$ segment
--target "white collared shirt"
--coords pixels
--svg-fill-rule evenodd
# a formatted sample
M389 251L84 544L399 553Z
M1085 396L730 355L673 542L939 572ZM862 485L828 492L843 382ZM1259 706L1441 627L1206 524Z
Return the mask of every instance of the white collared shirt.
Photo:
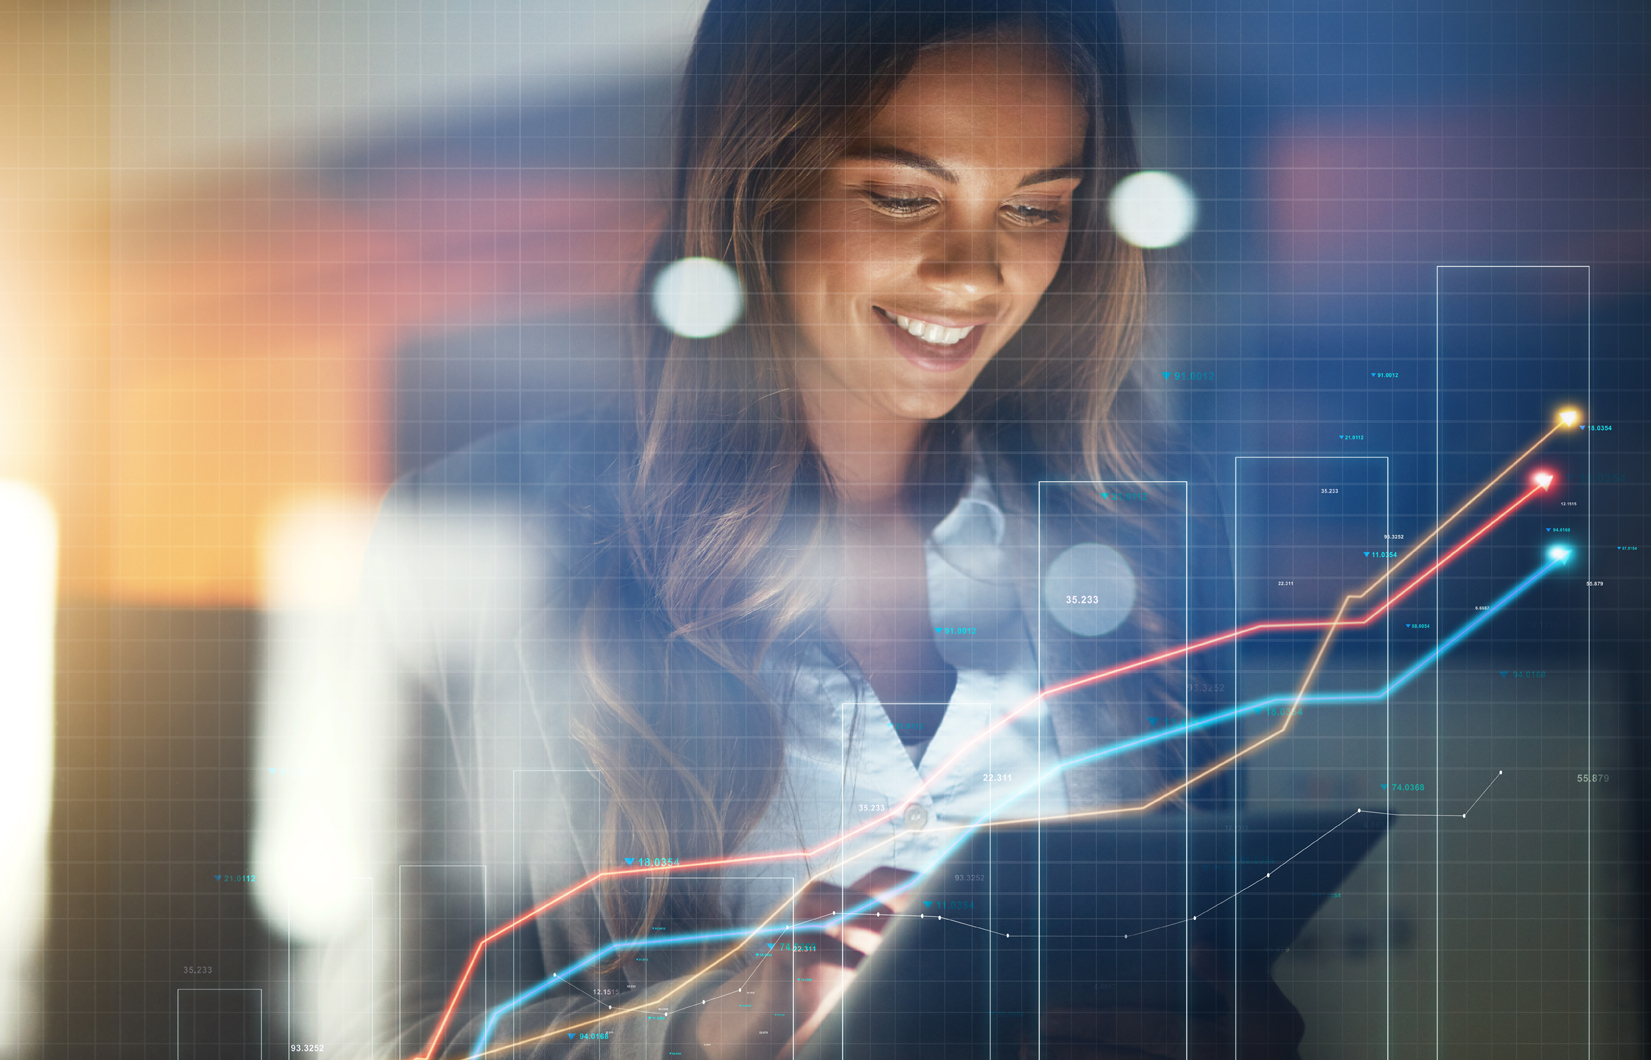
M920 872L934 865L965 833L962 829L989 815L1001 818L1063 813L1067 796L1058 774L1036 784L1058 761L1053 725L1043 704L1035 705L989 736L980 736L993 723L1027 703L1038 692L1038 671L1031 627L1007 563L1004 540L1008 524L983 461L977 460L968 488L924 543L930 618L940 655L957 671L956 687L940 723L916 764L868 683L832 664L818 648L808 650L794 684L769 669L776 696L788 694L785 774L779 793L741 851L815 850L815 855L732 868L725 873L725 897L735 924L759 921L794 888L815 877L846 885L880 865ZM836 837L886 815L926 782L930 782L905 811L835 846Z

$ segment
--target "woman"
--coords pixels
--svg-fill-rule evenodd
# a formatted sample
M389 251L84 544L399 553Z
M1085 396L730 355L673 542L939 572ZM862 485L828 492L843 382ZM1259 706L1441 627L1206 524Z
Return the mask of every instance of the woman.
M685 76L670 210L641 289L672 261L697 255L728 262L746 294L742 323L708 340L642 327L632 406L576 423L539 424L491 441L403 484L386 507L373 598L402 683L422 704L402 727L396 835L375 878L399 915L372 944L396 1000L375 1007L403 1055L469 1055L479 1041L627 1056L774 1056L807 1039L887 920L862 915L784 961L726 952L727 942L801 892L785 915L806 923L878 893L888 898L943 850L938 824L971 821L993 806L993 778L1038 775L1060 760L1179 714L1180 666L1074 694L971 739L1048 683L1184 637L1152 555L1183 552L1154 538L1165 491L1136 485L1123 501L1107 482L1152 480L1141 452L1156 447L1128 379L1141 329L1146 278L1142 255L1105 226L1102 196L1135 162L1114 17L1085 2L779 4L714 0L703 19ZM1128 621L1107 635L1042 620L1039 558L1100 529L1132 543L1139 591ZM1067 772L999 812L1047 816L1147 797L1184 774L1186 745ZM1095 1021L1051 1013L1049 1025L1081 1055L1182 1055L1181 1020L1132 1014ZM1288 1014L1241 1025L1252 1055L1290 1055L1299 1032ZM534 906L543 910L484 947L472 973L465 961L479 935ZM838 865L831 837L861 825L867 850ZM723 869L678 867L730 854L744 859ZM586 886L593 873L661 866ZM1203 954L1200 972L1221 983L1219 962ZM1259 994L1249 1008L1287 1009ZM1204 1036L1231 1054L1220 1027Z

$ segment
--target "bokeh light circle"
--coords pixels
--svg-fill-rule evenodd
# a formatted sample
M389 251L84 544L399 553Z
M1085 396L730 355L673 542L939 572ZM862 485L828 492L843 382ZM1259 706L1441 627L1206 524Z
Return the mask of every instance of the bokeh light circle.
M688 338L708 338L724 332L738 320L743 310L743 293L739 279L731 267L717 259L690 257L673 262L660 272L653 285L652 306L659 320L675 334Z
M1196 226L1198 208L1197 197L1187 185L1172 174L1160 171L1140 171L1120 181L1111 194L1108 209L1110 221L1120 236L1136 246L1151 249L1169 247L1181 242Z
M1133 609L1137 593L1136 579L1128 563L1116 549L1100 543L1089 542L1075 545L1058 556L1050 566L1044 579L1043 594L1045 606L1060 625L1073 633L1083 636L1099 636L1111 632L1124 622Z

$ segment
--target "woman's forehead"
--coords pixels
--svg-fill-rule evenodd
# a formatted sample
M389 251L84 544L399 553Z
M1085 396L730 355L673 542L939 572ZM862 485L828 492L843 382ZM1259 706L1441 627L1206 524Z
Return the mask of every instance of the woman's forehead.
M1089 120L1077 88L1054 46L1033 40L951 42L926 49L869 124L867 132L870 143L902 146L929 155L1001 156L1004 164L1023 164L1035 168L1065 164L1079 157Z

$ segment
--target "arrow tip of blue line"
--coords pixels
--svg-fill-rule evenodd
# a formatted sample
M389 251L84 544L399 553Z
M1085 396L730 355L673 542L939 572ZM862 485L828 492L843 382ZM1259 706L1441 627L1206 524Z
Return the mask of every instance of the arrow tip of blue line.
M1563 562L1569 559L1572 554L1572 550L1563 546L1555 545L1547 551L1548 558L1556 562Z

